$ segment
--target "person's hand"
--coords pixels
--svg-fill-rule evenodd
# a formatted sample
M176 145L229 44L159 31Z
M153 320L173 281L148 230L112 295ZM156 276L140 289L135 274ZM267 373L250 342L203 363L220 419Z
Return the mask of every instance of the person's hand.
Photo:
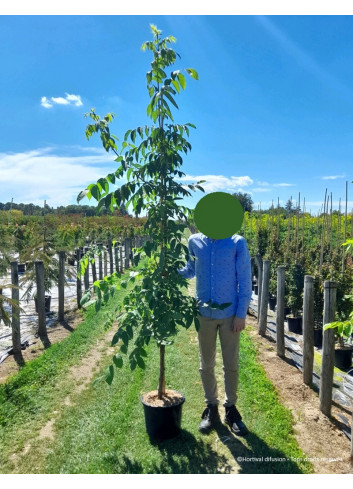
M232 331L235 333L240 332L245 329L245 318L240 318L236 316L235 316L233 320L232 327Z

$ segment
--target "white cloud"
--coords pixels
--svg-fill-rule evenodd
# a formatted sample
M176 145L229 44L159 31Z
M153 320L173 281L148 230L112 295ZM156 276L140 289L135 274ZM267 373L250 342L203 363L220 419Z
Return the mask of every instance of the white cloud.
M78 107L83 105L81 98L81 96L79 95L70 94L66 93L66 97L52 97L49 99L45 96L41 98L41 105L45 108L49 108L53 107L54 104L63 105L73 105Z
M69 103L69 102L66 98L60 97L51 97L52 102L53 102L60 105L68 105Z
M271 192L271 189L269 188L259 187L257 188L252 188L252 191L255 192Z
M200 180L206 180L206 183L199 184L204 188L205 192L224 191L243 191L237 187L245 187L251 185L254 181L248 176L242 176L238 177L234 176L226 177L222 175L186 175L176 180L181 181L187 181L191 183L195 183Z
M256 185L263 186L268 186L271 184L267 183L269 182L263 181L264 182L260 181L255 182L258 184Z
M336 175L332 176L323 176L322 179L325 180L333 180L341 178L345 178L345 175Z
M75 106L82 106L83 104L81 98L82 97L78 95L68 94L66 92L66 98L69 102L73 102Z
M41 105L46 108L50 108L54 105L46 98L48 97L42 97L41 100Z
M2 184L1 201L10 201L12 197L17 202L40 204L45 198L49 206L68 205L75 202L80 191L84 190L89 183L93 183L115 170L116 165L111 154L97 152L97 148L92 148L92 154L72 149L71 155L66 148L66 155L59 154L52 148L41 148L35 150L19 153L0 153L0 180ZM82 204L96 205L96 201L85 199ZM119 185L125 181L121 178Z
M273 184L273 187L289 187L294 186L294 184L286 183L279 183L277 184Z

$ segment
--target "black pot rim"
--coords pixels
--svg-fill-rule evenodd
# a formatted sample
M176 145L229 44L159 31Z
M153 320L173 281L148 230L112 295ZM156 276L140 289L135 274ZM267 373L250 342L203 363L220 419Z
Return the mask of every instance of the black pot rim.
M173 391L181 395L182 397L182 399L177 403L170 406L151 406L151 405L146 403L143 399L143 396L147 393L145 393L140 396L140 400L143 405L148 407L150 408L163 410L168 409L172 409L183 404L185 401L185 395L183 394L179 391L173 389Z

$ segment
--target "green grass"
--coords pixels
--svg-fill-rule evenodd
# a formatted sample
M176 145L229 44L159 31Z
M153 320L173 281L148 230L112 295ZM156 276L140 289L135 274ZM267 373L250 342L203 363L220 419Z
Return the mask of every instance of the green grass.
M67 337L62 341L53 345L43 352L41 356L26 363L20 371L8 379L6 383L0 386L0 471L6 466L7 462L6 457L11 451L20 450L33 432L38 431L49 418L54 408L61 405L62 401L72 391L72 385L66 378L70 368L81 363L82 359L106 332L108 316L128 292L132 285L125 289L117 290L113 299L96 314L93 307L82 313L83 322ZM121 276L128 277L130 270Z
M125 366L117 372L111 387L104 382L94 385L90 384L81 392L75 395L73 406L63 406L63 400L73 387L64 379L69 365L77 363L104 331L101 325L103 318L89 311L83 324L63 342L45 352L43 356L29 365L10 382L1 410L6 421L2 433L3 441L0 453L3 458L1 471L7 473L15 471L22 473L228 473L239 471L241 473L309 473L313 470L309 462L304 461L305 455L299 448L292 433L293 420L290 411L281 405L274 388L257 360L256 348L246 330L241 334L240 357L240 373L237 404L250 431L246 438L238 438L232 435L227 427L221 423L211 435L203 436L197 430L204 404L202 387L198 371L199 365L197 338L194 327L180 331L173 346L166 348L167 387L183 392L187 398L183 408L182 431L179 437L158 444L150 442L145 430L143 410L139 397L143 392L156 389L158 381L159 353L157 346L152 342L148 348L149 357L145 371L138 369L132 372ZM55 439L40 440L35 436L41 426L52 417L52 409L58 410L53 427ZM31 438L31 449L18 457L17 466L7 455L15 450L20 451L26 443L27 438ZM222 374L220 351L218 346L217 376L222 394ZM100 376L111 360L111 354L105 356L96 375ZM259 461L245 461L254 456ZM273 461L265 461L266 456Z
M257 362L256 352L248 334L244 333L241 343L241 371L239 393L239 407L251 432L245 439L235 438L223 424L216 431L205 437L197 429L203 407L203 395L198 370L197 346L195 342L195 330L181 331L174 347L167 349L167 388L177 389L185 394L186 401L183 407L182 433L178 438L152 445L145 431L143 409L138 397L143 393L156 388L158 376L158 351L155 345L151 345L147 370L131 372L125 367L110 387L103 383L96 388L89 387L82 395L77 405L66 409L56 426L57 436L54 444L48 447L46 459L42 460L41 470L46 473L230 473L235 466L237 457L271 457L273 462L240 462L240 471L244 473L311 473L311 466L306 462L295 463L290 457L302 459L306 456L298 447L292 433L292 418L290 412L279 403L274 388ZM272 459L289 459L281 462Z

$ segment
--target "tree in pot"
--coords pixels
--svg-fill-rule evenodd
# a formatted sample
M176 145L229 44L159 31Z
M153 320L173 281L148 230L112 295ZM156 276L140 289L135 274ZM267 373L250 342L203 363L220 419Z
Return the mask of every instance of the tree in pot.
M349 369L352 365L352 357L353 347L352 343L348 343L352 340L351 336L353 332L353 311L352 311L348 320L344 321L337 321L330 323L324 325L323 330L331 329L335 329L336 339L337 337L337 343L335 347L335 351L334 362L335 366L341 369Z
M17 300L13 299L3 292L7 289L17 289L19 288L10 283L5 283L5 281L1 281L0 286L0 324L2 320L6 326L11 326L11 308L15 308L20 311L23 312ZM0 277L4 277L7 275L12 259L11 253L13 249L14 243L13 235L8 232L8 226L0 226L0 233L2 245L0 256Z
M270 310L274 311L275 309L277 298L277 270L275 266L271 266L271 272L269 284L269 306Z
M324 325L323 330L330 329L335 329L337 343L335 349L334 363L336 367L343 369L349 369L352 365L352 359L353 347L352 343L353 325L353 311L352 309L346 320L335 321ZM353 239L349 239L341 245L346 248L347 252L351 251L353 244ZM347 300L352 301L353 297L352 295L346 295L344 296Z
M46 294L45 303L45 309L47 313L50 312L50 301L51 299L50 292L53 287L58 285L59 267L59 261L57 257L57 251L53 237L48 231L44 222L43 226L39 226L35 229L27 246L27 248L22 251L22 255L27 264L25 273L20 282L20 286L24 287L23 298L27 301L34 298L36 304L36 291L35 293L36 279L35 262L39 261L43 262L44 268L44 289ZM65 270L65 279L72 279L74 274L66 267ZM37 303L36 310L37 312Z
M304 285L304 269L302 265L298 263L295 263L289 267L288 278L288 290L287 303L291 310L291 314L287 315L288 327L289 331L298 334L302 334L302 317L300 314L302 307L303 301L302 296Z
M120 166L116 171L90 185L78 197L78 201L85 196L96 198L99 207L104 206L112 210L124 202L127 206L132 204L135 214L139 215L145 209L148 215L143 229L148 238L143 247L135 249L134 264L138 264L142 256L146 255L146 265L137 272L132 272L129 279L120 283L125 288L130 281L136 285L117 308L119 327L112 341L112 345L120 344L120 352L113 357L113 363L105 372L105 380L111 385L116 367L122 367L124 356L128 355L130 369L145 368L146 347L152 338L158 343L160 357L158 389L141 397L144 408L147 432L153 438L166 438L176 435L180 425L181 406L185 397L178 392L166 389L165 372L165 347L172 344L179 327L189 328L194 321L197 330L199 326L197 317L199 302L193 297L185 296L181 288L187 286L187 282L176 270L184 265L184 258L189 259L188 247L182 243L184 229L188 228L191 212L187 207L178 205L178 200L191 194L186 188L203 190L199 183L183 185L174 180L186 174L179 170L183 162L182 155L192 149L186 138L193 124L175 124L170 106L178 107L174 96L185 88L185 75L179 70L174 70L168 75L165 70L176 61L177 53L168 46L176 40L172 36L161 39L161 31L151 24L153 40L143 44L143 48L153 52L151 70L147 72L147 86L150 99L146 113L153 120L153 125L127 130L119 152L116 143L117 137L110 134L109 126L114 116L108 113L102 120L92 109L89 115L93 122L87 126L86 138L98 132L106 151L113 151ZM96 308L109 297L109 284L103 280L98 282L83 296L82 303L91 300L92 292L97 293ZM110 191L110 185L126 174L127 182L114 191ZM189 67L186 71L193 79L198 79L197 71ZM230 304L214 305L217 309L226 307Z

